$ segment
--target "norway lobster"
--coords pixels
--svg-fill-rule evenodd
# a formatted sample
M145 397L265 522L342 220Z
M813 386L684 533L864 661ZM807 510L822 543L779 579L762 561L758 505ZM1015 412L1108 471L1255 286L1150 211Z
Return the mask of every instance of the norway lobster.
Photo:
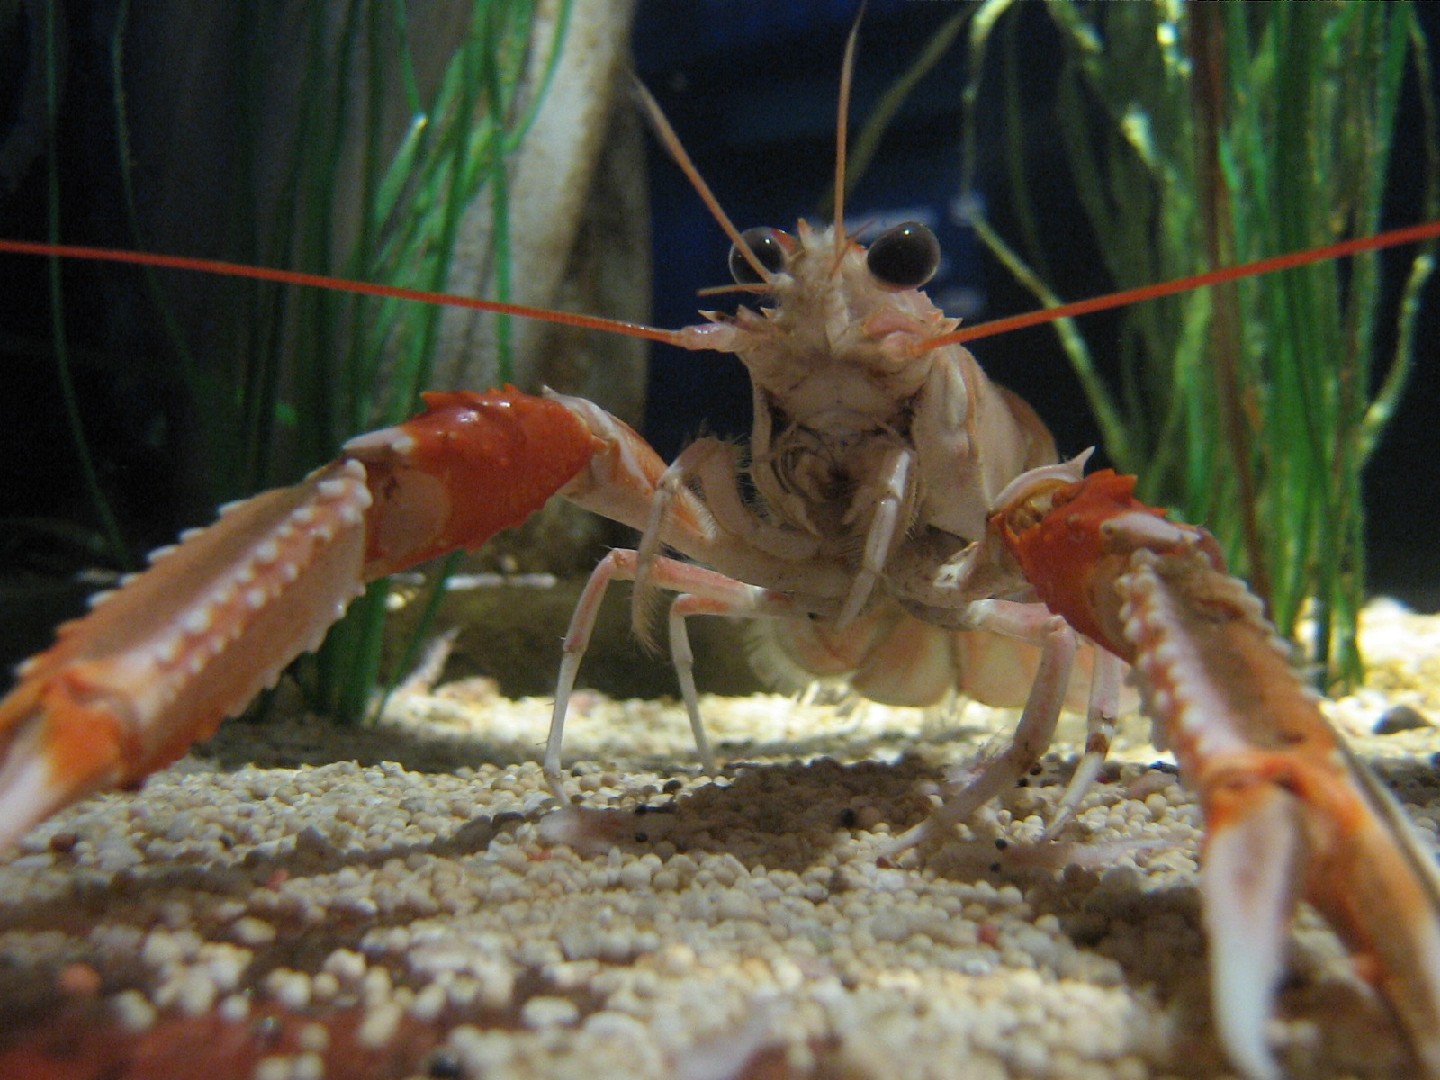
M988 379L923 291L939 256L933 236L914 222L884 232L866 248L847 235L838 209L832 227L739 232L724 217L737 284L770 304L674 332L646 331L687 348L734 353L753 380L754 421L748 465L730 444L702 438L667 466L632 429L586 400L505 390L429 394L421 416L350 441L338 459L295 486L235 504L59 632L56 646L22 666L20 684L0 705L0 850L67 803L103 788L135 783L185 752L316 641L365 582L457 548L476 548L557 494L642 531L638 548L613 552L594 572L567 634L545 764L552 789L567 804L559 766L564 715L601 596L613 579L635 579L637 624L656 588L678 593L669 610L670 647L697 740L708 760L684 623L704 613L777 621L794 664L862 672L861 688L881 698L919 699L950 677L954 634L990 631L1040 646L1039 666L1011 745L901 842L933 838L1024 774L1049 745L1081 640L1099 645L1087 714L1098 762L1126 662L1188 782L1199 790L1210 830L1203 878L1216 1014L1230 1055L1248 1077L1277 1075L1263 1032L1292 907L1300 895L1324 912L1398 1016L1427 1075L1440 1077L1440 896L1430 855L1414 839L1400 810L1332 732L1246 587L1226 572L1210 536L1133 500L1133 478L1082 473L1083 458L1064 463L1034 411Z

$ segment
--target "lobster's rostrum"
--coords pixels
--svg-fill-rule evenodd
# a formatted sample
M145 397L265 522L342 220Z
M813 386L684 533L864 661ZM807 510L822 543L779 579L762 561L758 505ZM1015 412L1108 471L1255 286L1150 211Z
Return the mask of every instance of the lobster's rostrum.
M101 788L134 783L182 754L310 647L366 581L458 547L474 549L557 494L641 531L637 548L612 552L591 575L565 640L544 770L564 813L573 813L561 774L562 724L600 600L610 580L634 579L637 629L657 589L677 594L668 613L671 652L702 757L712 766L691 670L686 618L717 614L754 619L773 673L849 676L857 691L887 703L930 704L954 688L1004 704L1011 690L965 662L976 634L996 634L1038 647L1038 661L1012 742L889 851L947 840L948 828L1025 775L1049 746L1077 656L1094 651L1085 708L1090 739L1064 805L1071 808L1104 754L1126 664L1187 782L1200 793L1209 831L1202 878L1218 1027L1235 1064L1249 1078L1278 1076L1264 1033L1293 906L1303 896L1325 914L1399 1018L1425 1075L1440 1078L1440 906L1432 859L1379 783L1343 749L1245 585L1227 574L1210 537L1134 500L1132 479L1059 460L1053 440L1030 406L990 381L922 290L939 260L934 236L913 221L882 232L867 247L846 234L839 209L829 227L739 232L724 218L738 290L760 296L759 306L660 336L686 348L734 353L749 371L755 408L747 465L731 443L701 438L667 466L631 428L585 399L504 390L427 395L427 410L404 424L353 439L338 459L298 485L235 505L59 632L57 645L24 666L18 686L0 706L0 849L63 806Z

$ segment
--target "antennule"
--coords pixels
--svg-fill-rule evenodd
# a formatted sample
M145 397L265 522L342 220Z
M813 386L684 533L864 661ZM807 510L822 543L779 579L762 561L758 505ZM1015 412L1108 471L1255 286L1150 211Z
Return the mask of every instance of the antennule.
M864 16L866 3L862 3L849 33L843 58L838 95L834 189L834 212L833 229L837 250L843 248L844 232L844 211L848 133L848 118L859 29Z
M633 78L633 85L638 98L657 137L700 197L712 216L761 281L768 283L775 276L766 268L728 216L684 148L653 96L638 78Z

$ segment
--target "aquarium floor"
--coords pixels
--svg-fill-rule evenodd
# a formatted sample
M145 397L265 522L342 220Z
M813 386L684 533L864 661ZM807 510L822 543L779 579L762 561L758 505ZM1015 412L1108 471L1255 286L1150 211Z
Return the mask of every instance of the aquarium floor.
M534 762L549 718L544 701L505 701L473 681L402 698L380 728L346 731L306 721L227 726L216 740L132 793L94 797L36 830L0 868L0 1076L13 1080L445 1077L675 1077L687 1080L770 1077L1162 1078L1228 1075L1212 1029L1196 873L1200 814L1137 718L1123 723L1111 767L1056 844L1037 843L1077 752L1074 720L1040 770L953 836L890 861L882 845L924 815L946 770L1000 744L1014 714L968 706L943 718L867 705L814 705L773 697L704 700L704 714L727 765L716 779L698 775L682 711L673 703L578 697L567 736L568 784L588 813L556 815ZM1272 1037L1290 1077L1405 1077L1407 1060L1382 1006L1351 973L1339 944L1308 908L1300 914ZM1377 607L1367 615L1372 684L1332 712L1433 840L1440 814L1433 725L1375 737L1369 725L1393 704L1440 718L1440 623Z

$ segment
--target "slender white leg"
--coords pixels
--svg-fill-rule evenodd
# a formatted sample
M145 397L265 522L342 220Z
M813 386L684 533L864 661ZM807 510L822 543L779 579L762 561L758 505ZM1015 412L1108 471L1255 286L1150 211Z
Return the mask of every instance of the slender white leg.
M671 654L692 730L704 768L710 774L717 770L701 718L693 670L693 654L685 621L696 614L736 618L761 618L794 616L795 608L789 598L757 587L732 582L735 587L731 593L722 599L704 595L684 594L677 596L670 609L669 622Z
M561 750L566 713L582 658L589 645L601 602L612 580L633 578L635 552L619 549L610 552L594 569L577 603L562 648L562 661L556 687L551 723L543 761L543 772L552 793L564 805L568 804L561 771Z
M803 612L788 595L754 586L749 586L702 567L659 556L650 564L655 586L680 594L672 604L669 619L672 656L693 734L705 769L712 773L716 767L701 720L693 674L693 655L684 621L693 614L751 618L793 616ZM635 580L640 555L634 550L618 549L611 552L596 567L582 593L565 638L543 768L550 790L563 805L569 801L564 789L561 756L565 716L584 652L588 647L602 599L612 580Z
M962 789L949 797L926 820L895 839L886 849L887 854L896 855L928 838L938 830L948 829L969 817L979 807L1018 781L1043 755L1051 743L1065 695L1077 646L1077 635L1060 617L1050 614L1042 605L996 600L975 601L966 609L971 628L991 631L1040 644L1041 656L1035 679L1010 744L1000 754L985 763L974 778Z
M1126 666L1123 661L1106 650L1094 645L1096 651L1092 671L1092 679L1086 717L1086 740L1084 750L1060 802L1057 813L1041 839L1051 840L1068 822L1094 782L1108 754L1115 731L1115 720L1118 713L1120 685Z

